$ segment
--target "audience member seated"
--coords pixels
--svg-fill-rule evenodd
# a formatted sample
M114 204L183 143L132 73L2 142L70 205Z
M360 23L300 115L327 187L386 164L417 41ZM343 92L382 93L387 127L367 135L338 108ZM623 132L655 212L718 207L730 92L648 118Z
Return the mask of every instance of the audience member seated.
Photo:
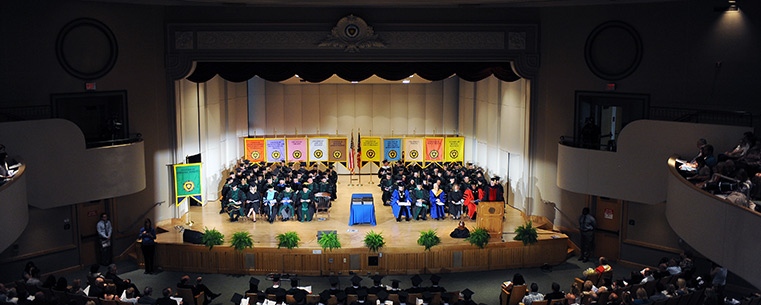
M637 305L650 304L651 302L645 289L641 287L636 290L636 297L633 299L632 304Z
M546 299L544 295L537 290L539 290L538 285L537 283L532 283L530 286L530 292L522 298L522 303L526 305L531 305L533 301L537 301Z
M565 293L560 290L560 286L558 283L554 282L551 284L552 290L552 292L545 295L543 299L548 300L563 299L565 297Z
M156 300L156 305L177 305L177 303L175 300L171 299L172 293L172 289L170 288L166 288L162 290L162 295L163 297ZM186 305L188 304L184 304L182 305Z
M736 160L744 156L748 151L755 143L755 138L753 132L745 132L742 138L736 147L732 151L728 151L724 153L719 155L718 161L732 160Z
M139 299L138 297L138 304L154 305L158 304L156 299L152 297L153 290L151 286L146 286L144 289L143 294Z

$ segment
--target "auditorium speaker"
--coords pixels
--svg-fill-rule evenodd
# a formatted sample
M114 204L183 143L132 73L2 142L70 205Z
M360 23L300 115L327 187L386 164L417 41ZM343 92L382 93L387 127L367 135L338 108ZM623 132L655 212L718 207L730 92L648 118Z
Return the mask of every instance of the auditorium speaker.
M202 239L203 233L199 231L189 230L191 229L185 229L183 233L183 242L188 243L198 244L202 244Z

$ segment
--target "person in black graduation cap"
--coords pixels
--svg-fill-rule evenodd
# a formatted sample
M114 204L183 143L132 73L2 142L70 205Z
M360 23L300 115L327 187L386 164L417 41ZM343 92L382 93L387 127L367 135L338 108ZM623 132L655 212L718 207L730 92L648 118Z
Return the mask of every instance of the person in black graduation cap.
M329 282L331 287L323 291L328 293L332 296L337 294L340 290L338 288L339 280L337 277L333 276L332 276L330 277L329 278Z
M380 291L384 291L385 287L381 284L381 280L383 279L383 275L375 275L370 278L373 280L373 286L368 288L368 294L376 294Z
M409 294L405 291L399 291L398 293L400 305L406 305L409 297Z
M259 296L263 296L263 295L262 291L258 290L258 285L260 282L261 281L253 277L251 277L249 281L249 289L246 291L244 292L247 294L252 293L256 293L258 297ZM251 300L249 301L253 301L255 300Z
M357 294L357 289L358 291L361 287L362 288L366 289L366 287L360 285L362 278L356 275L355 275L351 278L352 286L344 289L345 294Z
M423 282L423 281L421 277L420 276L416 274L411 278L412 286L412 287L405 290L406 292L411 293L422 293L424 290L424 288L418 286Z
M330 292L327 289L319 294L320 300L318 304L319 305L327 305L329 300L332 296Z
M299 283L299 279L295 276L292 276L290 279L290 283L291 289L289 289L286 293L289 295L294 295L298 292L309 293L305 290L301 289L298 288Z
M391 287L388 291L389 294L399 294L400 290L401 291L399 288L399 283L402 281L395 279L391 279L392 283Z
M350 305L355 305L366 304L368 294L367 289L363 288L361 288L357 290L357 301L352 302Z
M439 286L439 283L441 279L441 277L437 275L434 274L430 276L430 280L432 284L432 286L426 288L426 290L432 293L437 292L443 293L447 291L446 290L445 288Z
M336 294L336 297L338 301L338 304L344 304L347 298L347 294L346 293L342 291L338 291Z
M387 291L383 290L376 292L377 300L381 303L379 304L384 304L384 302L388 300L389 293Z
M276 302L280 304L280 303L284 304L286 300L286 294L285 290L281 290L283 291L276 291L275 295L276 297Z
M264 292L266 295L276 295L280 292L282 292L284 296L286 291L284 288L280 287L280 278L279 276L275 276L274 278L273 276L273 283L272 287L267 288Z
M433 294L432 293L428 291L423 291L422 294L423 305L427 305L431 304L433 298Z
M451 305L450 302L454 295L453 293L448 292L441 294L441 305Z
M293 297L296 302L296 304L306 304L306 297L307 293L306 292L302 290L297 290L293 295Z
M478 304L471 299L474 292L467 288L461 292L461 294L463 298L456 303L456 305L476 305Z

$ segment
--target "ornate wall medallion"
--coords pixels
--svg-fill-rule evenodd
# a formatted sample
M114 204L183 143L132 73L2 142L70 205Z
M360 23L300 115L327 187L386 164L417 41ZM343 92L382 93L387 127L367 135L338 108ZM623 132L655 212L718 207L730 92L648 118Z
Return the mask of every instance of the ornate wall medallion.
M329 35L317 45L320 47L335 48L341 48L348 52L357 52L363 48L382 48L386 47L386 43L382 41L370 26L362 19L353 15L349 15L340 19Z

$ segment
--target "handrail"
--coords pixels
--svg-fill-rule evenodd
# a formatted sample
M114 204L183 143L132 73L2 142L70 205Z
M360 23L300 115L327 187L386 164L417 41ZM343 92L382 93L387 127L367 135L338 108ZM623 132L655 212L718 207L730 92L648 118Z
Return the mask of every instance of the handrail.
M16 157L12 158L17 161L19 165L19 169L18 170L11 179L7 180L6 181L5 183L0 186L0 192L10 187L10 186L14 181L18 180L17 178L21 176L24 172L26 168L26 166L22 158L18 157Z
M680 175L676 168L676 160L681 156L677 155L672 155L669 159L667 164L672 175L680 177L680 181L694 190L699 192L704 195L723 202L731 206L751 213L761 218L761 213L746 207L738 205L728 200L714 195L698 187L694 184L685 179L682 175Z

